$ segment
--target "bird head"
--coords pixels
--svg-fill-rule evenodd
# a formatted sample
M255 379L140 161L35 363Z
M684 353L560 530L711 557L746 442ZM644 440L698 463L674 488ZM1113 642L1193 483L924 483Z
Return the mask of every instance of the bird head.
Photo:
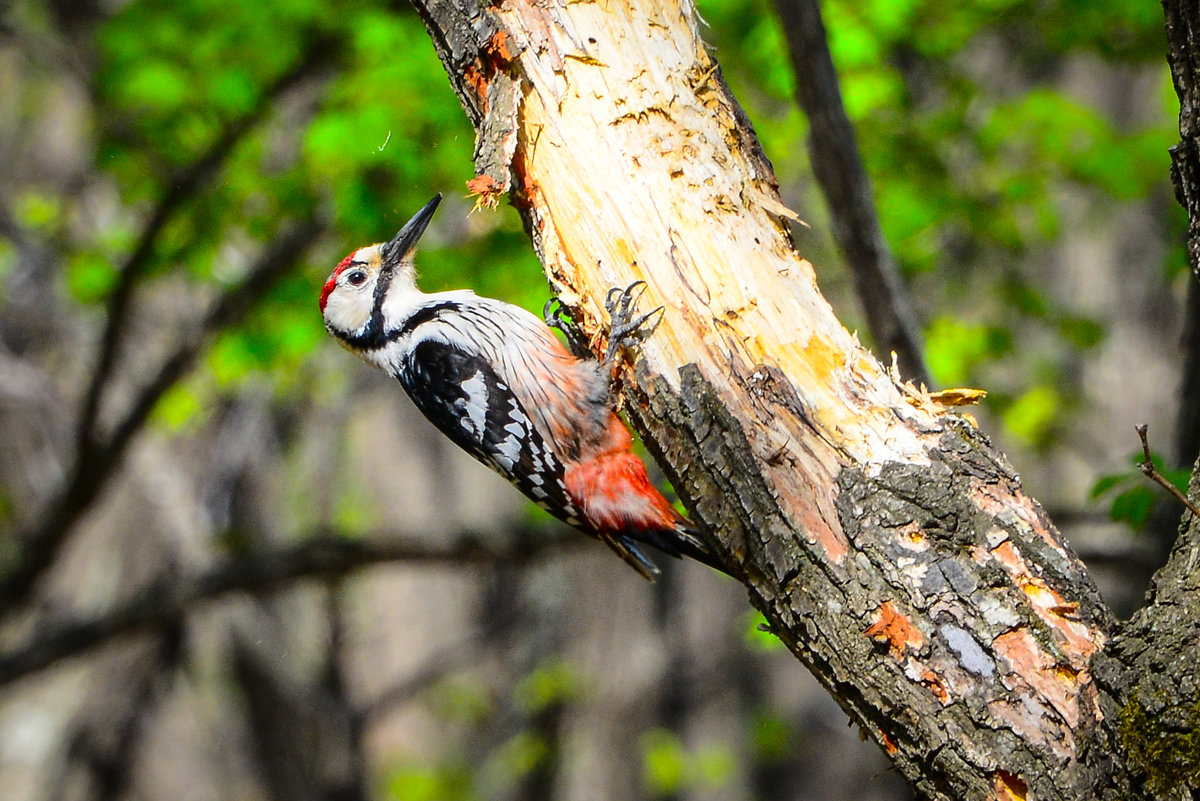
M410 219L391 241L361 248L346 256L332 272L321 291L319 303L327 330L352 351L362 351L383 345L386 331L385 304L392 292L415 291L415 272L413 261L416 246L441 200L439 193Z

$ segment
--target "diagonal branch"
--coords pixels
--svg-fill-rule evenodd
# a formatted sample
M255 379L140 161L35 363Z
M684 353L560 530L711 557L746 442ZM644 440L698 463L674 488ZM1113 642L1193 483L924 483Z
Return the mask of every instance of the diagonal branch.
M300 545L270 550L252 557L215 566L190 578L173 577L155 582L113 608L93 618L72 620L37 635L35 640L0 655L0 686L96 647L116 637L174 624L201 603L236 592L256 592L272 589L300 579L337 577L383 563L458 566L525 562L542 558L566 544L584 542L579 536L564 532L548 535L525 530L503 547L486 546L482 538L471 533L461 533L444 544L433 545L402 536L380 535L376 541L339 539L324 531Z
M797 97L810 123L809 147L814 174L829 204L835 237L854 278L856 292L881 355L895 352L904 375L917 381L931 384L924 358L920 326L908 292L880 228L868 175L862 163L853 126L846 114L821 15L819 0L775 0L794 68Z
M0 607L11 612L28 594L39 576L53 561L69 530L94 501L110 478L132 439L141 429L161 397L187 373L214 334L240 321L258 302L266 291L296 263L305 249L316 239L322 229L322 224L309 220L286 228L267 249L244 282L226 292L207 313L199 330L164 361L155 377L144 386L109 438L82 454L68 482L48 507L45 517L20 539L21 550L13 560L15 566L0 582Z
M647 283L647 304L663 305L662 322L622 374L625 410L706 536L778 635L925 797L957 800L1017 797L1079 801L1096 797L1083 759L1086 733L1098 723L1090 661L1109 635L1113 620L1086 570L1002 457L972 423L932 403L913 404L837 319L816 286L816 270L795 251L783 220L772 169L702 42L692 3L681 0L631 0L621 4L416 0L435 46L459 92L485 99L504 90L518 109L487 105L479 134L508 133L516 148L476 162L479 172L512 176L511 195L555 288L573 293L583 329L594 334L608 289L640 279Z

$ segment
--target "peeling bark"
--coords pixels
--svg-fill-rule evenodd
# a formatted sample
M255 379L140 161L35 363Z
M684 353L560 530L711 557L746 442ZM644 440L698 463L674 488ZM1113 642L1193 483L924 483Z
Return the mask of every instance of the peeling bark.
M603 298L610 287L646 280L645 304L665 306L663 321L625 372L625 409L711 541L779 636L928 799L1092 799L1112 766L1083 754L1084 745L1115 742L1119 713L1098 687L1091 668L1114 624L1087 573L1005 460L973 425L892 378L837 320L816 287L814 268L795 252L770 165L699 37L693 9L686 1L503 0L487 7L468 0L415 0L478 135L475 188L490 203L505 191L520 211L554 289L602 347Z

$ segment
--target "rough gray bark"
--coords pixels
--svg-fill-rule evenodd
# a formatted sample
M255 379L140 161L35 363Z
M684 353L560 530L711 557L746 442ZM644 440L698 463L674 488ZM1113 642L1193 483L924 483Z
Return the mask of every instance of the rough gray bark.
M1189 215L1187 250L1193 274L1200 280L1200 116L1196 113L1200 99L1200 9L1194 0L1163 0L1169 49L1168 59L1176 92L1181 102L1180 125L1181 142L1171 148L1172 162L1172 178L1175 185L1177 199Z
M1189 262L1195 281L1189 287L1183 342L1184 356L1180 411L1174 459L1177 466L1190 465L1200 454L1200 5L1180 0L1163 0L1169 47L1169 61L1176 92L1181 102L1179 125L1181 141L1171 149L1172 163L1171 173L1178 201L1189 215L1187 247Z
M813 268L795 253L781 218L789 217L751 129L702 45L691 6L666 0L630 0L625 4L508 0L485 6L473 0L415 0L453 84L478 131L475 190L488 203L507 192L524 219L555 290L602 344L602 300L609 287L647 280L646 304L664 305L663 321L625 374L625 409L711 541L785 644L803 661L924 797L942 799L1093 799L1124 775L1129 798L1148 797L1148 784L1121 763L1137 744L1120 734L1133 709L1122 694L1140 667L1125 675L1104 662L1106 685L1098 687L1090 669L1115 627L1086 571L1008 465L976 428L922 393L898 385L839 323L816 289Z

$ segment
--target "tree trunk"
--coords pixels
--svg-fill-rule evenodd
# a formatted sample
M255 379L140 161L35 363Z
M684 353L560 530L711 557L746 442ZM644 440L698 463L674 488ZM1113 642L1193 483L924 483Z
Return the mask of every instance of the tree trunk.
M662 322L625 371L625 408L689 508L780 637L926 798L1092 799L1112 764L1083 760L1084 743L1116 741L1090 665L1114 626L1088 574L1004 459L971 422L895 381L838 321L817 289L813 267L795 252L770 165L700 39L692 6L669 0L629 0L625 3L507 0L486 7L473 0L414 0L478 135L475 189L487 203L506 192L521 212L552 285L589 331L604 330L603 299L609 288L646 280L643 308L666 307Z

